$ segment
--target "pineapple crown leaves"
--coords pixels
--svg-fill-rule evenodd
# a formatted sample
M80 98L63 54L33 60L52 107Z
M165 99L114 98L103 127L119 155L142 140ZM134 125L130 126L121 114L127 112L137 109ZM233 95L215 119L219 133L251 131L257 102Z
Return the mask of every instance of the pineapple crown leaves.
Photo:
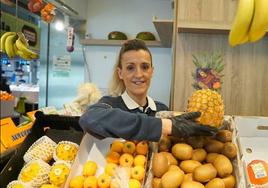
M192 55L193 59L193 63L196 67L196 71L192 73L192 76L195 81L192 85L195 89L210 89L218 91L220 91L221 87L223 83L222 78L224 75L223 76L222 72L224 69L223 58L223 54L219 51L215 51L217 52L210 52L212 53L205 52L201 52L197 54Z

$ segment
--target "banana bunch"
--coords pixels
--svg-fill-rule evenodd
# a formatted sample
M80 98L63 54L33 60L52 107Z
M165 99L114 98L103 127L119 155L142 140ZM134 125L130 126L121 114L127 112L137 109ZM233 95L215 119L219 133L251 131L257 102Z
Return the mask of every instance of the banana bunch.
M254 12L254 16L252 19L251 28L250 26L249 33L249 41L251 42L255 42L263 38L266 33L268 30L268 1L266 0L255 0L255 5L254 3L255 8Z
M33 51L29 49L29 45L28 42L23 33L19 32L18 33L14 32L5 32L1 37L1 52L6 53L9 58L13 58L16 56L18 56L26 60L31 60L36 59L38 58L38 54Z
M238 5L238 7L234 21L229 34L229 45L234 46L248 42L255 42L263 38L268 29L268 1L266 0L239 0Z

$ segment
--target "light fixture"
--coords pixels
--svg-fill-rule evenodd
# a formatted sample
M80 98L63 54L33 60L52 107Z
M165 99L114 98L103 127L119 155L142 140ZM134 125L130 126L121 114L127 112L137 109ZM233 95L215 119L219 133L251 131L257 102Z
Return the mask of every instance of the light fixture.
M64 25L63 21L59 20L58 19L55 23L55 29L59 31L63 31L64 27Z

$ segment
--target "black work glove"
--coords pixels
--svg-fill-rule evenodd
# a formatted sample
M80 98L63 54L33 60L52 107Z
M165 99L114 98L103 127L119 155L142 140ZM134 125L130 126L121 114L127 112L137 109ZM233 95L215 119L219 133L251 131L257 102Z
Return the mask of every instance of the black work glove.
M181 137L200 136L211 136L215 135L218 131L218 129L207 125L203 125L199 124L196 122L195 121L196 118L200 117L201 113L199 112L189 112L191 113L187 113L177 116L171 118L172 124L172 130L171 134L172 136Z
M68 116L52 114L47 115L40 111L37 111L35 114L36 119L41 122L43 127L47 126L53 129L67 130L71 128L72 128L78 131L82 131L82 129L79 124L79 118L81 117L75 116Z

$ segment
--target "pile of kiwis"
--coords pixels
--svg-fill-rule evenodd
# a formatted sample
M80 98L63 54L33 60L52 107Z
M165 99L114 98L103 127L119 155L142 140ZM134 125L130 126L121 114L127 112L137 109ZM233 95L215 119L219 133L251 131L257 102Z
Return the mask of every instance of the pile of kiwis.
M165 136L161 138L158 144L158 153L153 153L152 164L152 170L153 174L152 187L155 188L234 188L236 183L233 173L233 169L232 160L236 158L237 152L236 145L232 143L232 132L229 130L221 130L213 137L190 137L186 139L181 139Z

